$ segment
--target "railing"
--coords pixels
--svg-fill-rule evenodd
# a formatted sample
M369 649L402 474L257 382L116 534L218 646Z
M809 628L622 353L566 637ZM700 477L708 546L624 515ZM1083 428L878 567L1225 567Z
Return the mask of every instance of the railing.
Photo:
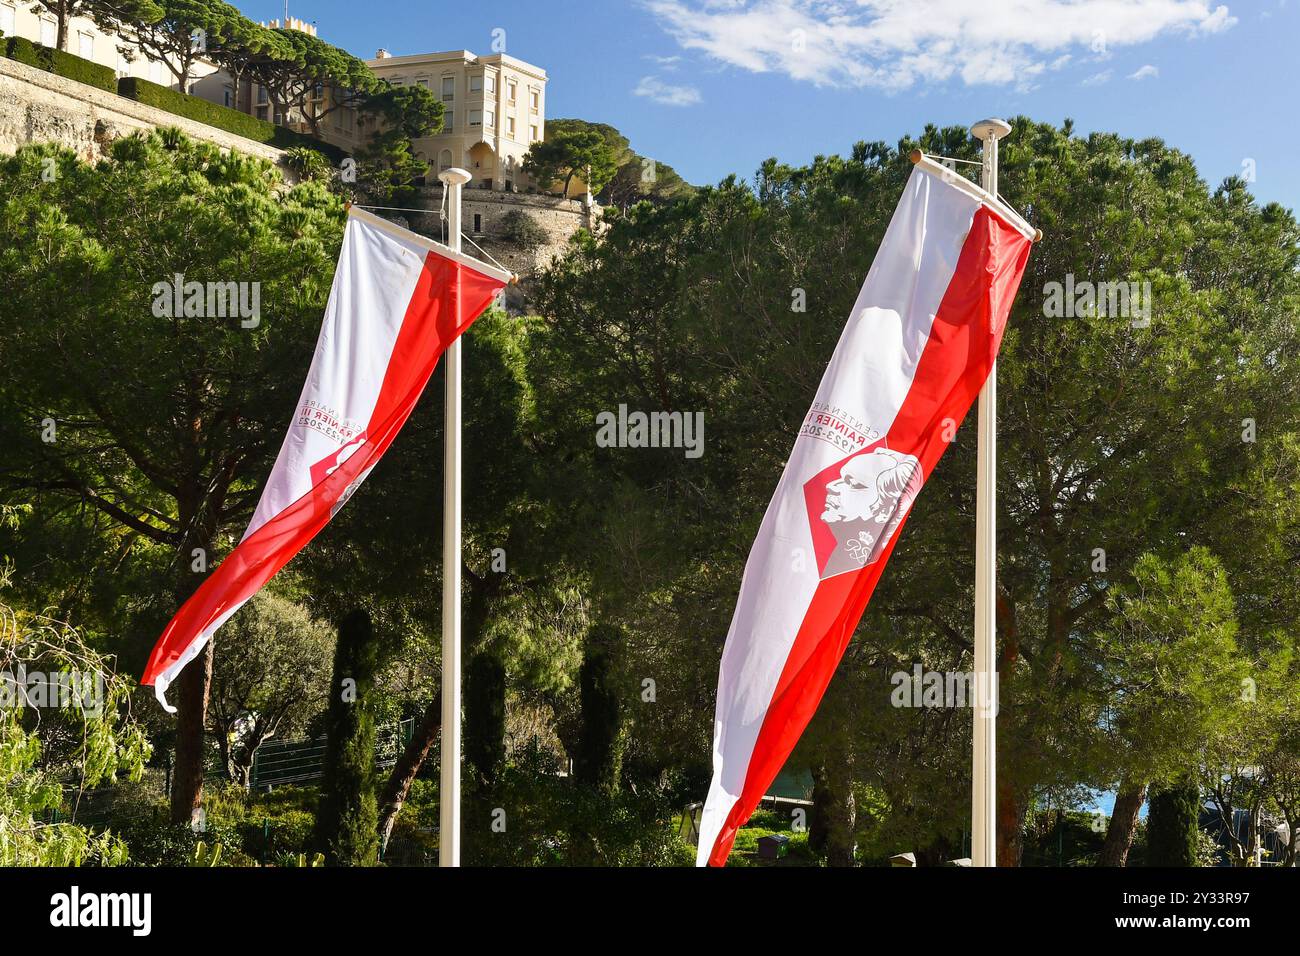
M268 789L275 786L319 779L323 772L323 761L327 738L322 736L317 738L297 741L281 741L265 743L255 751L249 787ZM376 734L376 767L392 767L413 734L414 719L409 719L381 727Z

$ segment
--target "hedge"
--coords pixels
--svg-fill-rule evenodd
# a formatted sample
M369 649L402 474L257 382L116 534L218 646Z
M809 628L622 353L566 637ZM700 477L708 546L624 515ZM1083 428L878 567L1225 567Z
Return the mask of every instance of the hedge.
M135 77L125 77L117 81L117 92L126 98L262 143L283 149L293 146L307 146L323 153L336 163L347 155L345 151L333 145L239 111Z
M117 80L117 92L122 96L159 109L263 143L270 143L274 134L274 125L258 118L204 99L179 92L137 77L128 76Z
M6 54L9 58L72 80L112 92L117 90L117 78L114 69L57 49L46 47L21 37L10 37L5 46Z
M304 146L320 151L335 165L348 155L346 151L326 142L201 98L182 93L137 77L118 78L113 69L56 49L46 47L22 37L11 37L1 42L7 58L83 83L118 94L141 103L259 142L283 149L295 146Z
M20 37L11 37L6 44L6 57L37 68L43 68L39 62L37 56L35 46L30 40Z

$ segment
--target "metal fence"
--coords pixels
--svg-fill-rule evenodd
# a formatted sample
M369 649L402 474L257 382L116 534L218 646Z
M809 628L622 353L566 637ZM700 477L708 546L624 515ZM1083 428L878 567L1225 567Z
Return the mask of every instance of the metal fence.
M274 741L265 743L255 751L249 786L255 789L268 789L275 786L311 781L321 778L327 737L320 737L296 741ZM376 733L376 767L390 768L409 742L414 728L414 719L409 719L383 726Z

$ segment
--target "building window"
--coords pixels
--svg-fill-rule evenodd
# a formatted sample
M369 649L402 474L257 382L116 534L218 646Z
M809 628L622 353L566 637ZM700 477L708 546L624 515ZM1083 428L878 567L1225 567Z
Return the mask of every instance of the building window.
M485 125L490 128L494 128L495 124L495 113L490 110L485 112Z
M256 109L256 115L258 119L265 121L268 119L268 106L258 106Z
M454 100L455 80L454 76L444 76L442 79L442 98L444 102L450 102Z
M474 214L473 221L473 232L476 234L481 234L482 230L482 218L481 214Z
M483 88L483 76L479 74L469 76L469 91L471 94L476 93L481 93Z
M317 101L323 100L325 95L323 82L317 81L313 87L311 97L312 100Z
M446 111L444 115L444 123L443 130L446 132L451 132L454 128L454 111Z
M40 24L40 43L47 47L54 47L57 42L57 24L55 20L41 19Z
M513 105L516 101L516 93L517 85L513 80L508 82L507 87L508 101Z
M416 79L416 85L423 88L427 90L430 89L430 80L426 77L422 77Z
M486 90L491 93L496 93L496 78L494 74L486 74Z
M482 110L470 109L469 114L468 125L471 127L477 127L482 125Z
M263 105L267 104L269 100L267 88L261 85L259 85L257 89L257 105Z
M168 71L161 60L150 60L150 81L159 85L170 85L167 75Z
M6 37L14 36L15 28L16 11L15 7L9 4L0 4L0 32Z
M507 133L513 136L515 132L515 118L512 116L508 116L506 121L507 123Z
M94 38L93 34L82 32L78 32L78 54L82 59L93 60L94 54Z
M396 87L400 87L405 85L406 81L405 77L397 76L399 77L395 77L391 80L391 84Z
M538 129L537 125L530 125L529 130L529 141L530 143L538 139Z
M117 60L117 74L119 78L128 76L130 75L131 65L123 53L119 52Z
M234 99L233 88L229 86L225 86L223 89L223 102L225 106L229 108L234 106Z
M536 90L530 90L530 108L535 114L539 109L539 92Z
M439 155L438 166L439 172L444 171L452 166L452 152L448 149L443 149Z

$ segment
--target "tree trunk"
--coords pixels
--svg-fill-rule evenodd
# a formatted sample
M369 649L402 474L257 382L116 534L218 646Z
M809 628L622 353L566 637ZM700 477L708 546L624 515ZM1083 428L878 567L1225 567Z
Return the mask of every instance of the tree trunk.
M205 754L205 732L213 669L214 639L209 639L201 653L182 669L175 682L177 698L175 764L170 797L170 817L173 824L191 824L202 803ZM201 495L188 493L178 499L178 520L181 528L189 529L178 548L175 592L176 608L182 607L201 583L207 572L193 571L194 550L201 550L205 563L211 560L215 526L201 505Z
M1248 817L1248 835L1246 849L1246 858L1245 865L1249 867L1256 867L1256 852L1262 842L1262 805L1257 797Z
M1125 782L1117 793L1109 825L1098 862L1099 867L1125 867L1146 791L1146 784L1132 784Z
M204 770L204 731L213 665L213 641L209 640L199 655L182 670L176 682L178 688L175 763L170 800L170 822L177 824L191 824L202 804Z
M1001 867L1020 867L1023 853L1024 823L1028 805L1027 795L999 777L997 788L997 803L996 866Z
M380 796L378 830L381 852L386 849L395 822L426 757L437 739L441 728L441 695L439 694L428 705L419 724L414 730L412 737L394 766Z

